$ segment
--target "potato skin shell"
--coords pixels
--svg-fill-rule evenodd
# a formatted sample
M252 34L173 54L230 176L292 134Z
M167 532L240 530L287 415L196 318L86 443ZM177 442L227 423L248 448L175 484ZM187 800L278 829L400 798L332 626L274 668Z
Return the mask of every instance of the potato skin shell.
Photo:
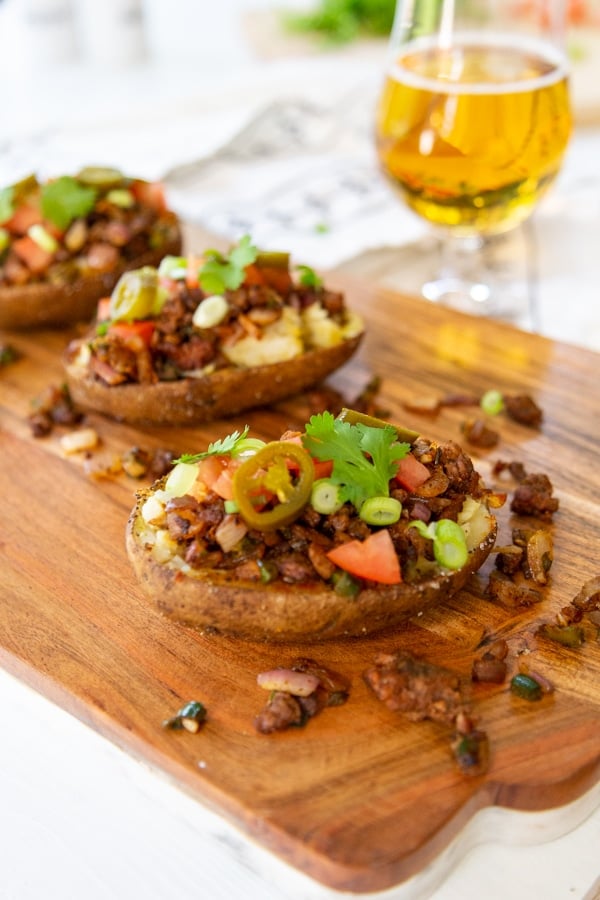
M497 530L496 519L491 515L490 531L478 547L471 551L466 565L460 570L443 574L421 583L388 585L365 589L355 598L342 597L324 586L278 585L238 582L225 570L197 571L192 577L155 562L139 539L140 511L144 496L130 514L126 531L126 548L132 567L146 597L156 609L173 621L200 631L230 635L242 639L275 643L316 643L336 638L365 636L400 625L411 617L443 602L459 591L471 575L481 567L494 546Z
M50 327L54 328L92 319L95 313L98 300L110 294L123 272L149 265L158 266L164 255L179 255L183 243L178 225L171 239L156 250L150 250L111 271L83 277L70 284L58 285L41 282L0 288L0 328L15 330L31 330Z
M107 415L119 421L144 425L195 425L234 415L250 408L270 404L300 392L318 383L348 360L357 350L362 338L362 333L333 347L311 350L289 361L241 369L233 367L219 370L203 378L190 378L150 385L130 384L107 386L68 361L75 351L73 344L65 359L66 378L71 398L78 407Z

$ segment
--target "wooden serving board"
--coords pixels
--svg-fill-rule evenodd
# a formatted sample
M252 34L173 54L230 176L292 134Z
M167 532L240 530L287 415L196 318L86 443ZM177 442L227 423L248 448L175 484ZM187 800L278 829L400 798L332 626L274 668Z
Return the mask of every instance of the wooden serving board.
M557 807L580 796L600 778L600 645L593 627L583 648L571 650L530 637L536 623L549 620L573 598L585 580L600 572L599 357L590 352L543 339L488 320L474 320L420 301L353 282L345 283L349 300L370 322L360 354L331 380L351 400L374 373L383 377L380 401L393 418L437 439L460 438L460 424L473 410L446 408L434 418L407 413L403 401L431 392L479 392L493 387L509 392L531 392L545 413L539 432L498 416L499 446L476 459L478 469L488 481L493 460L521 460L529 472L547 472L561 505L552 525L556 553L551 582L540 604L516 612L484 598L485 572L450 603L413 620L393 634L301 647L246 644L229 638L198 635L161 618L141 596L125 554L123 530L139 484L123 475L97 482L85 473L82 459L61 453L59 427L47 438L33 439L27 421L32 401L49 384L61 384L60 355L68 336L55 333L2 336L22 352L22 359L0 371L0 561L0 663L15 675L135 756L146 761L300 870L334 888L365 892L399 884L433 860L478 810L494 804L531 811ZM492 752L488 774L472 778L460 773L451 758L447 730L431 723L411 724L384 708L367 689L361 675L378 652L403 648L468 675L482 637L496 634L509 640L510 675L523 662L524 634L530 634L527 662L555 685L555 691L535 704L515 697L505 685L473 685L473 700L480 724L489 734ZM346 706L325 710L303 728L272 736L257 735L252 723L266 696L256 684L257 673L289 661L306 654L352 678L352 690ZM107 455L119 454L135 445L193 452L247 422L253 435L272 439L303 416L306 402L298 400L198 429L136 429L90 415ZM205 702L209 718L199 734L166 730L160 724L191 698ZM507 506L500 513L500 544L510 541L511 516Z

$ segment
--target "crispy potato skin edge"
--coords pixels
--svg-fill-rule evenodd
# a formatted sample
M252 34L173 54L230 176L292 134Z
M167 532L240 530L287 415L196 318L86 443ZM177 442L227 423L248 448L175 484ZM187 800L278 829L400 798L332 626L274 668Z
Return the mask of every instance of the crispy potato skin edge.
M471 552L466 567L417 584L384 585L363 590L356 599L345 598L324 587L287 586L237 582L225 571L208 570L191 577L174 571L154 561L139 539L137 528L142 499L129 516L126 532L126 549L135 574L146 597L156 609L173 621L203 632L224 634L248 640L278 643L316 643L334 638L363 636L399 626L409 618L443 602L458 592L483 564L495 544L498 524L492 515L490 531L480 545Z
M123 272L148 265L157 266L165 255L179 255L183 243L179 229L177 235L159 249L149 251L112 271L86 277L67 285L56 285L39 282L28 285L0 288L0 328L15 330L31 330L50 327L55 328L92 319L95 313L98 300L109 295Z
M159 382L153 385L126 384L109 387L78 369L65 358L66 379L72 399L81 408L101 413L118 420L134 424L151 425L195 425L234 415L251 408L273 403L312 387L346 362L357 351L363 334L332 347L310 351L289 361L243 369L233 367L219 370L203 378L189 378L171 382Z

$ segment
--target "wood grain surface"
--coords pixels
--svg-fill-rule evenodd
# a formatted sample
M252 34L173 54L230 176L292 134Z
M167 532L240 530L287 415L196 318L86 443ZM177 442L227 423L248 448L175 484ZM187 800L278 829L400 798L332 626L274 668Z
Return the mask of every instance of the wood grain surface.
M271 647L193 633L162 618L143 598L128 563L124 543L125 524L139 484L123 474L98 481L86 474L81 456L65 456L60 448L61 426L44 438L33 438L27 420L33 399L48 385L62 383L60 356L69 334L2 335L23 354L19 361L0 370L0 663L18 677L135 756L148 763L305 873L335 888L364 892L398 884L433 860L479 808L495 805L540 811L578 798L600 778L600 649L596 629L586 625L587 642L576 651L530 636L537 623L549 620L572 599L584 581L600 572L599 357L591 352L548 341L491 321L470 319L411 298L339 278L351 304L365 315L370 329L358 356L331 380L350 402L374 373L383 377L380 401L394 419L437 439L461 438L461 423L472 410L447 408L433 418L408 413L402 404L416 395L450 391L479 393L492 387L509 392L530 391L545 412L541 430L532 430L501 415L492 423L500 433L499 446L475 459L484 478L510 493L514 484L489 477L494 460L520 460L529 472L547 472L561 504L551 527L556 547L551 582L538 605L515 611L485 598L485 571L453 600L387 635L309 646ZM491 742L489 773L471 778L460 773L450 756L448 731L432 723L411 724L383 707L368 690L361 675L379 651L403 648L468 675L481 640L494 634L508 639L510 674L525 662L551 680L556 690L534 704L513 696L505 685L472 685L473 706ZM257 735L252 723L266 696L255 683L258 672L289 661L301 652L351 677L351 695L345 706L325 710L303 728L272 736ZM95 455L117 456L132 446L192 451L248 422L253 435L272 439L305 416L306 399L297 399L224 422L187 429L136 429L91 415L87 420L103 441ZM197 735L163 729L162 721L190 699L202 700L208 708L208 721ZM500 513L500 543L508 543L514 522L507 505Z

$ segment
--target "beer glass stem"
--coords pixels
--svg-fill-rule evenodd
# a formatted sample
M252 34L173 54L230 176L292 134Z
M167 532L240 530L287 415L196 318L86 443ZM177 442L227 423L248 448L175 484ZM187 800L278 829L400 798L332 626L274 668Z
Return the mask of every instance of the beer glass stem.
M483 315L505 319L526 328L532 326L532 299L528 274L527 243L523 228L519 227L507 233L486 236L478 235L458 235L449 230L439 234L437 241L437 274L422 286L422 295L428 300L474 315Z

